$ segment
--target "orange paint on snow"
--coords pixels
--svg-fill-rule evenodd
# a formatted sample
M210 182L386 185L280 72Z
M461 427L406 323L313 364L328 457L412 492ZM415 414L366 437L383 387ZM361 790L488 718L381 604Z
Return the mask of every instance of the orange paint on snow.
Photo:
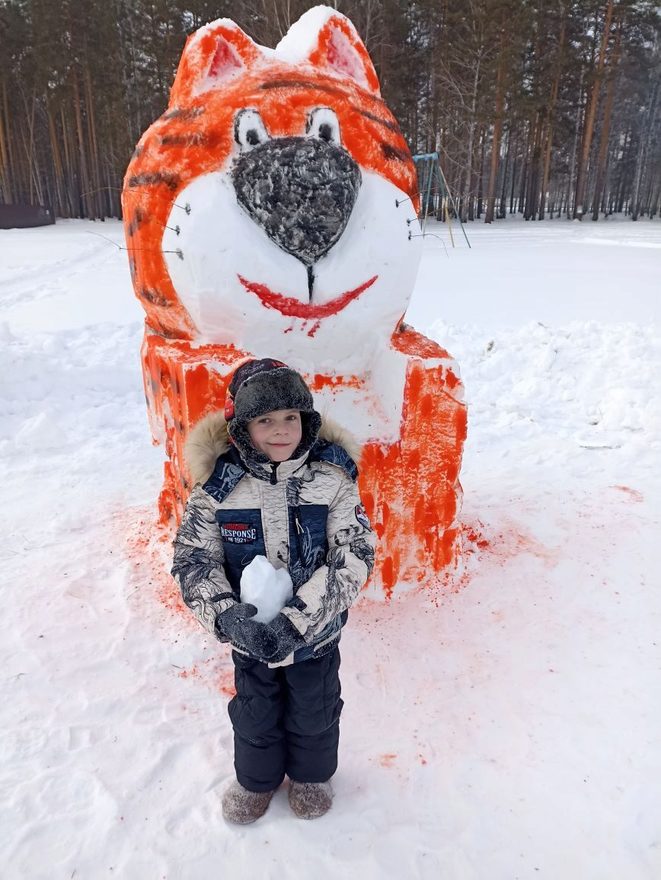
M180 613L187 611L180 592L173 580L169 577L166 582L162 584L158 592L158 597L161 603L170 610Z
M482 550L487 548L490 546L489 542L480 531L473 527L467 525L464 532L466 540L474 544L477 548Z
M234 672L233 668L223 669L217 673L217 657L213 656L206 660L202 665L196 664L189 668L181 670L177 673L179 677L186 680L190 679L202 681L228 698L232 698L236 693L234 682Z
M532 535L513 525L512 528L494 536L491 546L492 551L495 556L507 559L512 556L524 553L537 557L548 567L554 567L558 562L561 556L560 550L547 547Z
M505 516L501 516L501 529L487 538L484 533L482 524L463 524L461 531L464 557L476 554L483 560L490 560L499 565L505 565L511 559L521 554L528 554L536 557L549 567L556 566L561 556L560 549L548 547L522 528L520 524Z
M234 680L234 669L228 669L221 672L218 678L218 687L221 693L230 698L234 697L236 694L236 690Z
M130 508L111 516L111 533L108 545L122 548L124 557L128 563L127 597L133 606L134 616L143 621L146 638L155 630L162 631L172 618L176 618L173 631L176 642L182 625L199 634L200 626L184 604L179 590L170 575L172 531L154 521L152 510ZM198 681L229 699L235 695L233 667L229 658L229 646L221 646L210 636L210 656L183 669L172 663L172 673L183 680Z
M142 600L147 595L169 610L179 614L185 610L181 594L169 573L170 550L172 537L170 530L155 522L151 516L151 511L130 509L112 517L113 542L124 548L125 557L129 564L129 595Z
M615 485L611 488L613 488L627 495L631 500L636 502L640 502L644 501L644 495L639 491L630 487L622 485Z
M364 387L364 381L362 378L355 376L335 374L331 375L317 374L309 378L309 385L312 391L321 391L327 388L335 388L358 389Z
M386 753L379 756L379 763L384 767L392 767L398 757L396 753Z

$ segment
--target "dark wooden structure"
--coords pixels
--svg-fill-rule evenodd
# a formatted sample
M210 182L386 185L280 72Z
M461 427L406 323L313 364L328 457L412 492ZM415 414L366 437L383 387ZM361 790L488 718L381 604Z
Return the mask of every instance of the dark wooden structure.
M53 212L48 208L36 205L18 204L0 204L0 229L23 228L35 227L53 224L55 223L55 217Z

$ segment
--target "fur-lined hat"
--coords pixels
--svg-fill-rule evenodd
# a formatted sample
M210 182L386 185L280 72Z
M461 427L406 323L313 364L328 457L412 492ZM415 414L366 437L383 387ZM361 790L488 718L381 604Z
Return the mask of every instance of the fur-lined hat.
M297 458L310 449L317 438L321 424L321 417L315 409L312 394L301 375L280 361L269 358L246 361L237 368L230 383L225 405L225 416L230 437L244 458L248 457L254 461L268 460L267 456L255 450L251 443L247 427L249 421L274 410L296 410L300 412L302 425L302 440L291 458Z

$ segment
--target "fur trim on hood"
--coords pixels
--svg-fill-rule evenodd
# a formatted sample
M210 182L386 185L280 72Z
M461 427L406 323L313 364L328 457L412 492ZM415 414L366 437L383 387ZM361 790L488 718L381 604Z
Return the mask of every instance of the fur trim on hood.
M189 470L193 485L206 482L213 472L218 457L229 450L230 444L227 423L222 412L218 411L209 414L200 420L192 429L186 441L184 449L184 457ZM355 462L358 463L361 450L359 445L349 432L332 419L323 417L319 438L342 446Z

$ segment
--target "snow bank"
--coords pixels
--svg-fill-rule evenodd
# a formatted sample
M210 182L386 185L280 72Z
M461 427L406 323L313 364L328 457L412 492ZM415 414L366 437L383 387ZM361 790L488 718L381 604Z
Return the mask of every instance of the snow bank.
M154 503L161 481L162 449L150 445L137 352L142 330L123 257L110 243L90 254L95 231L119 240L119 225L73 222L0 236L5 273L14 279L2 288L4 330L0 358L3 613L0 623L2 765L0 769L3 877L14 880L60 877L195 880L221 872L234 876L342 876L364 880L401 877L508 880L517 877L655 880L660 876L659 627L661 622L658 377L661 373L660 321L651 321L645 256L656 249L628 246L627 235L657 243L659 223L606 223L597 233L609 246L581 242L585 227L567 223L517 224L507 222L484 232L469 228L474 250L445 251L430 237L424 254L435 283L421 279L412 304L430 317L418 326L450 347L462 362L471 422L464 463L464 571L435 591L410 591L389 605L364 603L353 610L342 638L344 715L335 807L315 824L295 821L280 791L263 820L248 829L229 828L221 818L219 793L232 775L232 734L225 707L233 688L228 650L204 635L171 586L169 537L153 532ZM555 298L555 278L537 267L561 266L571 250L584 277L595 275L610 248L616 257L600 286L600 320L585 320L582 287L571 298ZM517 276L493 268L516 265L524 254L537 279L508 314L501 314ZM439 296L438 280L462 275L466 283Z

